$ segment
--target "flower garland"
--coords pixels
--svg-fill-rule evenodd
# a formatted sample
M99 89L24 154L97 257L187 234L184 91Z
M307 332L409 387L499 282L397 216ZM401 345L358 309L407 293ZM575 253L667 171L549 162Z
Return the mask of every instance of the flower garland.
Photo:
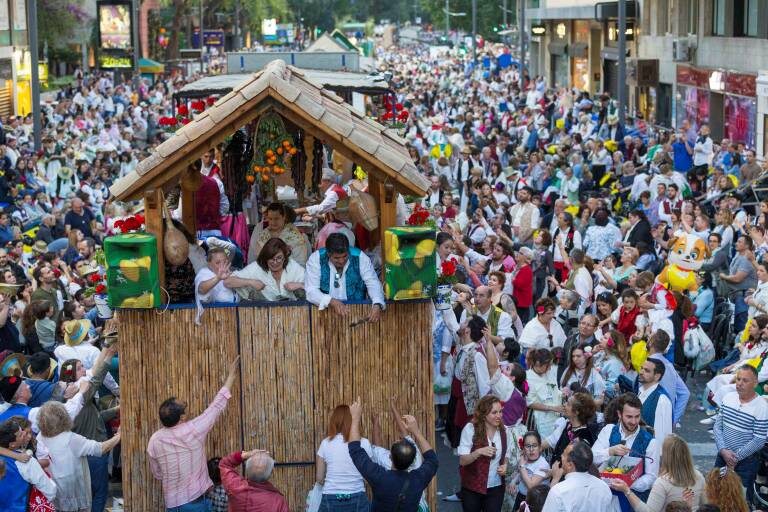
M175 116L164 116L159 118L158 125L162 127L167 131L174 132L181 126L189 124L192 120L191 114L200 113L215 103L217 97L210 96L205 99L194 100L187 104L182 104L177 108Z

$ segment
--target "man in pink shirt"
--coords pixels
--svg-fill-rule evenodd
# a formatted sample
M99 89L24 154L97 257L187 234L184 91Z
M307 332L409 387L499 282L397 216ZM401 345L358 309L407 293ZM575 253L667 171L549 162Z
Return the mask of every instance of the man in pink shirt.
M222 482L228 496L229 512L289 512L288 504L281 492L268 481L274 468L274 461L266 451L260 450L254 450L249 452L243 451L235 452L221 460L219 464ZM240 475L239 466L245 461L245 477Z
M239 355L230 365L228 375L224 384L206 410L195 418L188 421L186 415L187 404L173 396L162 403L159 409L160 419L164 427L153 434L147 448L151 469L155 477L162 481L166 509L170 512L206 512L210 510L210 503L207 497L207 492L213 485L208 473L205 446L207 434L213 427L217 419L226 407L239 367Z

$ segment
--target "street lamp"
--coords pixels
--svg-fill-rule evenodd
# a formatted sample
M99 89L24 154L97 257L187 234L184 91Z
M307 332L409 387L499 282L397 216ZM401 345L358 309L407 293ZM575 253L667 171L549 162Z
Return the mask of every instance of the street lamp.
M445 0L445 6L444 11L446 15L446 37L449 37L450 29L450 17L461 17L466 16L466 12L451 12L449 8L449 0Z

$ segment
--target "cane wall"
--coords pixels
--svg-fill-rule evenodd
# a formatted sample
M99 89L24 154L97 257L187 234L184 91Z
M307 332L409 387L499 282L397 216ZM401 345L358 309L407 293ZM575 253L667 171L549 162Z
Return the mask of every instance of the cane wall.
M393 396L402 413L414 414L430 440L434 439L431 343L431 310L428 302L389 303L380 323L349 326L352 322L367 317L371 305L352 304L347 318L303 304L281 305L266 304L207 308L200 327L195 327L193 308L171 309L162 313L154 310L120 310L120 360L124 508L129 512L162 511L162 490L150 472L146 449L150 436L161 426L157 414L160 403L171 395L188 402L189 418L202 412L223 383L230 360L241 354L241 373L227 408L208 437L207 457L223 456L236 450L268 449L277 463L271 482L286 495L292 511L304 511L305 496L314 483L316 450L325 435L328 417L337 404L350 403L359 395L364 405L363 435L371 438L373 413L388 411L388 399ZM385 415L382 422L384 443L388 446L397 436L391 416ZM434 511L435 484L430 489L431 507Z

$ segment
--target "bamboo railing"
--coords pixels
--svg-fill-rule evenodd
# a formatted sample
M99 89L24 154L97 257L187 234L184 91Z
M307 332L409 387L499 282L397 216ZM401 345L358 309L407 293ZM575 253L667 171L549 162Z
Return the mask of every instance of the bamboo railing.
M359 395L364 406L363 435L370 437L373 413L387 411L390 397L394 397L401 412L415 415L427 438L434 441L434 416L432 382L431 329L432 315L428 302L390 303L380 322L351 327L349 323L367 316L371 305L359 304L350 305L351 316L344 318L305 304L265 304L207 308L200 327L194 325L194 308L120 311L120 355L123 492L126 512L146 512L163 510L162 489L150 471L146 448L152 433L159 429L158 406L171 395L187 402L189 419L203 411L223 384L229 363L237 354L241 354L241 373L226 410L208 436L207 457L225 456L235 450L268 449L277 463L271 482L285 495L292 511L304 511L306 495L315 481L315 454L325 434L328 417L337 404L350 403ZM386 447L398 437L389 415L381 423ZM429 492L431 510L435 510L435 482Z

